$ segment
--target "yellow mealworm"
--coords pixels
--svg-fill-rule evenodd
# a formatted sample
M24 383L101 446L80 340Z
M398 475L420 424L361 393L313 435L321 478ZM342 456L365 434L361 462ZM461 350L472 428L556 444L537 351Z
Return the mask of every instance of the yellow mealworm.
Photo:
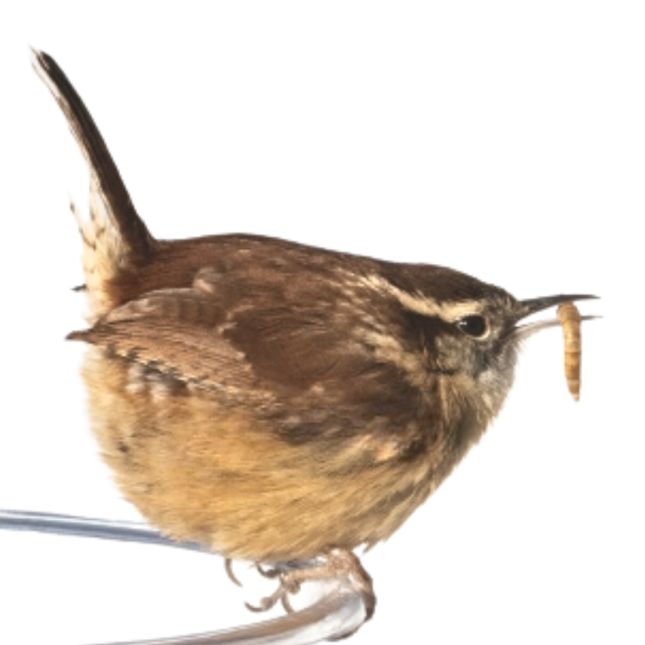
M579 400L580 390L581 348L581 316L576 306L572 303L568 302L563 304L558 307L558 315L563 329L564 337L565 359L564 363L565 369L565 375L569 391L575 400Z

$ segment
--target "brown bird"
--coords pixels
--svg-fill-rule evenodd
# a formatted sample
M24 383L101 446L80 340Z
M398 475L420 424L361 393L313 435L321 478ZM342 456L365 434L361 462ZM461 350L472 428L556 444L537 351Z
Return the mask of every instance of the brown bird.
M90 221L79 222L91 328L68 335L91 345L83 368L93 429L122 493L152 523L173 539L197 541L228 557L271 563L319 558L310 568L283 573L281 587L261 605L266 608L308 579L350 575L364 592L368 619L376 604L370 580L351 549L385 540L427 499L480 437L500 409L512 383L520 340L537 330L560 323L554 320L519 326L524 317L559 303L593 297L572 294L519 301L502 289L451 269L432 265L391 263L254 235L225 235L168 241L155 239L138 215L104 141L86 107L60 68L49 55L34 51L33 66L54 95L90 168Z

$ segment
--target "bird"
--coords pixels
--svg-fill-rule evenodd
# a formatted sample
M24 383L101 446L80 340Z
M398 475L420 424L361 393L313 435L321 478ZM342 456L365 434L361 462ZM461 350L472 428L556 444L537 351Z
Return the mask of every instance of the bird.
M90 218L82 220L74 208L83 245L84 292L89 302L88 327L67 336L88 346L82 370L93 434L123 496L151 523L172 539L194 541L227 557L268 564L304 561L308 566L273 570L281 585L256 608L265 609L295 593L304 581L349 576L364 597L366 621L377 605L372 580L353 551L385 541L424 503L476 443L499 412L512 385L519 349L524 339L541 329L559 324L558 319L523 324L528 316L559 304L593 298L589 295L561 295L519 300L503 289L442 265L390 262L253 234L226 234L174 240L155 239L137 212L116 165L88 109L58 64L46 53L32 49L32 64L59 106L90 170Z

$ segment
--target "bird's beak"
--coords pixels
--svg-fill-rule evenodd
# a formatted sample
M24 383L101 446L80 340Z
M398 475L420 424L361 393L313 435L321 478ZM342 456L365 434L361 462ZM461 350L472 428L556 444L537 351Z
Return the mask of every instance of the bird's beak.
M516 321L519 321L533 314L554 306L564 303L597 298L597 296L589 295L558 295L520 301ZM523 339L542 329L560 325L560 320L556 318L550 320L540 321L514 327L513 336L516 338ZM599 316L582 316L580 320L592 320Z

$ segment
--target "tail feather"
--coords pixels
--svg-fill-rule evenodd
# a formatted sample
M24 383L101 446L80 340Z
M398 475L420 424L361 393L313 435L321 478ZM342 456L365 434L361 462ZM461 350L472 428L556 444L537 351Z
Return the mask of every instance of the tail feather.
M126 273L145 261L153 251L156 243L143 221L138 215L116 165L91 115L69 80L54 60L45 53L32 49L32 63L36 72L51 92L66 118L70 129L89 167L91 179L90 194L90 221L81 221L73 207L84 243L83 263L92 314L97 317L105 313L118 303L110 292L110 283L121 274Z

